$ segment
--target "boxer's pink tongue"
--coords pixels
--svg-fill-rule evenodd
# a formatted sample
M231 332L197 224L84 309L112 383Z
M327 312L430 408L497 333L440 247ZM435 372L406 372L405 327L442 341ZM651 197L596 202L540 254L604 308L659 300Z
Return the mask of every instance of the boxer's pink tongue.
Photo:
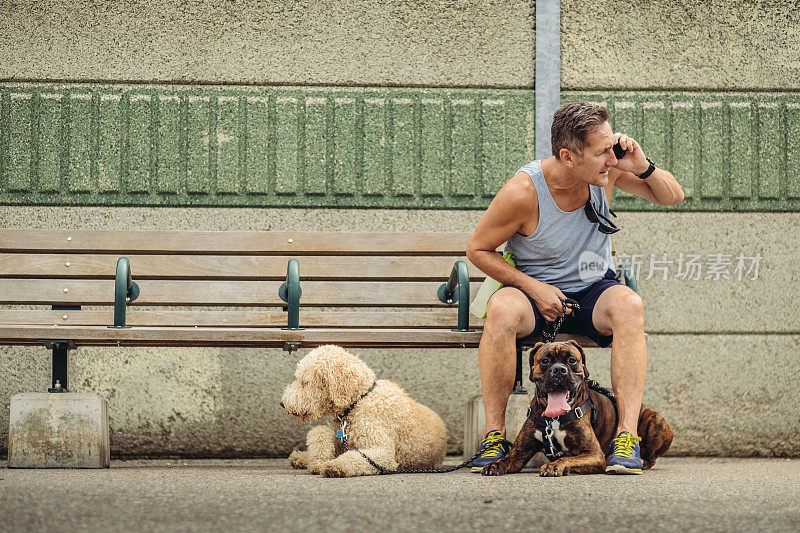
M548 397L546 410L543 412L543 416L548 417L557 417L569 411L570 407L567 401L568 390L559 391L549 392Z

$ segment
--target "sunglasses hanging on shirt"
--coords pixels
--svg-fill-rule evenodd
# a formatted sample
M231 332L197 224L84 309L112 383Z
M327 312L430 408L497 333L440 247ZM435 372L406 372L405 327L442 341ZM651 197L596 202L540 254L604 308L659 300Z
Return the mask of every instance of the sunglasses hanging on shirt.
M613 234L619 231L619 229L611 220L600 213L594 208L590 198L585 205L584 210L588 220L593 223L598 224L599 231L605 234ZM614 212L609 209L610 214L615 217L617 216Z

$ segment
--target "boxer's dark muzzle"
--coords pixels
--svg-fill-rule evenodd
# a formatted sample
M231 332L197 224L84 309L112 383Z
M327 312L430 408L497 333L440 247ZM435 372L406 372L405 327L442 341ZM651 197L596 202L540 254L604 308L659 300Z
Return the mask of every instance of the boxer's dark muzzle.
M581 383L581 379L574 374L564 363L554 363L548 370L545 376L544 382L536 384L537 390L541 391L541 395L546 398L550 393L554 393L562 391L567 391L567 403L571 405L573 401L577 396Z
M581 381L567 366L561 363L555 363L549 369L546 374L546 378L542 384L541 391L545 397L548 393L566 390L568 393L567 398L567 402L571 404L577 394Z

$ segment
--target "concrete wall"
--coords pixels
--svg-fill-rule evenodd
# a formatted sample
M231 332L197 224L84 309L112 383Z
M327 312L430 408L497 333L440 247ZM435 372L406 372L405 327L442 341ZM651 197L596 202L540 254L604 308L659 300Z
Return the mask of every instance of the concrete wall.
M442 0L426 2L379 0L257 2L253 0L219 3L173 0L135 2L74 0L6 0L0 3L0 80L140 81L384 86L533 87L535 2L528 0ZM711 0L707 2L658 0L562 0L562 87L569 89L797 89L800 72L800 15L795 0Z
M562 87L574 89L584 88L725 90L797 90L800 78L800 11L795 0L674 0L649 0L630 2L623 0L563 0L562 5Z
M0 18L0 50L9 49L0 65L0 79L54 80L168 81L316 85L520 87L533 84L534 4L525 0L470 0L429 2L350 0L344 2L325 0L207 2L174 0L136 2L109 0L61 0L45 4L32 0L0 4L7 15Z
M228 3L218 9L187 2L6 2L0 5L0 80L126 81L489 87L531 87L533 82L533 2L351 2ZM758 280L679 280L674 262L664 279L639 280L646 307L649 355L645 401L662 411L677 429L673 454L800 455L800 410L792 399L800 373L796 366L800 337L800 320L793 309L800 272L795 260L800 241L799 213L621 213L618 251L677 261L679 254L761 254ZM562 1L562 84L565 89L621 89L800 90L798 12L794 2L584 2ZM96 391L108 398L114 455L283 455L301 440L306 428L288 419L276 404L299 356L273 350L195 349L80 349L73 353L71 378L78 391ZM0 207L0 227L157 229L434 230L471 230L481 213L475 211L335 210L5 207ZM460 447L464 403L479 390L476 350L370 350L361 353L381 377L395 379L446 419L453 452ZM49 379L49 354L42 348L1 348L0 364L0 454L7 448L8 400L16 392L45 390ZM590 351L590 371L608 385L609 349Z

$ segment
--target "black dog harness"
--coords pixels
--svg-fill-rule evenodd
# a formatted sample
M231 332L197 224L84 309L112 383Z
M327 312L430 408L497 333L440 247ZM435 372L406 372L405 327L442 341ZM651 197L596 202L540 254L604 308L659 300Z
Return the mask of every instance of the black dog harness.
M590 396L588 400L583 405L576 407L570 411L557 417L541 417L534 415L530 407L529 407L527 416L542 433L543 452L550 461L557 459L565 455L565 451L554 439L553 422L559 422L559 429L566 423L579 419L589 413L593 430L596 426L597 420L597 410Z
M569 412L559 416L551 418L547 417L540 417L533 414L531 408L528 409L528 418L532 420L536 428L542 432L542 440L546 457L551 461L565 455L566 451L560 448L553 439L554 432L552 428L552 422L559 421L559 428L565 423L581 418L590 412L590 419L593 430L596 430L598 419L597 409L591 398L590 393L588 401L581 406L575 408ZM616 399L611 391L599 385L596 381L587 379L586 383L589 389L600 393L609 398L614 408L617 409Z

